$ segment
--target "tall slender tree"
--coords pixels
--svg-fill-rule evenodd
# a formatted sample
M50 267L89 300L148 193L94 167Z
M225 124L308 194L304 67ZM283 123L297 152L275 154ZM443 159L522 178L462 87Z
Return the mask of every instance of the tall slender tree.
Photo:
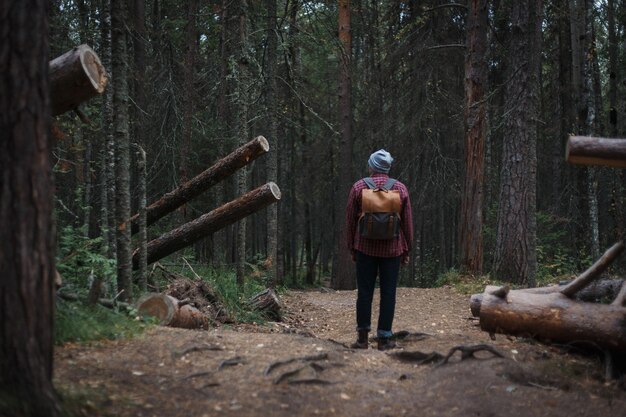
M278 145L277 106L277 86L276 79L278 38L277 33L277 4L276 0L266 0L267 18L267 36L266 95L268 126L268 139L270 146L270 150L267 160L267 180L277 182L278 172L278 155L280 151ZM271 266L270 272L272 279L272 284L277 285L282 284L283 278L279 273L283 268L277 268L278 222L278 209L276 205L270 205L267 210L267 257Z
M352 34L350 24L351 17L350 0L339 0L339 12L338 16L340 49L339 54L339 110L341 133L339 152L338 180L335 221L339 223L338 232L336 236L336 250L331 280L331 284L334 289L354 289L356 285L355 271L347 245L347 230L345 220L345 212L349 191L352 184L352 156L353 148L352 129L351 76Z
M460 267L463 272L474 274L482 274L483 264L483 239L482 235L484 194L484 147L486 132L486 107L485 96L487 77L487 68L486 59L488 18L487 17L487 0L470 0L468 5L465 71L465 174L461 208L460 233L460 246L461 252Z
M541 48L541 38L542 0L521 0L510 3L510 42L508 54L508 83L506 89L508 115L505 122L505 137L503 147L500 180L500 190L493 272L496 278L534 287L537 267L536 242L536 174L537 163L536 148L538 110L538 88Z
M126 300L132 300L131 230L129 221L131 213L130 200L130 144L128 106L128 97L127 30L127 2L120 0L111 0L112 40L112 56L113 88L114 126L116 146L116 159L115 163L116 181L116 203L115 207L116 219L117 270L118 290L122 292L119 298Z
M0 358L0 415L20 417L61 416L61 404L52 384L53 358L53 323L55 300L54 286L55 266L54 255L55 231L53 219L53 185L48 132L50 128L48 69L48 2L43 0L9 0L0 4L0 92L0 128L3 133L0 137L0 261Z

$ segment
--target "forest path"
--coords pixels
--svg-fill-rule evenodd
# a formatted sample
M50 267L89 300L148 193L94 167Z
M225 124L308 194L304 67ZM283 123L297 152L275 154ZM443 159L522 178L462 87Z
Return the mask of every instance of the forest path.
M613 383L602 383L603 366L596 360L565 353L559 349L521 339L499 335L493 342L470 317L468 298L448 288L429 289L399 288L394 331L406 330L411 334L398 342L401 348L388 352L346 349L355 337L354 310L356 291L290 291L282 296L288 313L283 323L229 327L198 331L158 327L135 339L94 343L88 346L73 344L55 349L55 382L62 392L87 399L83 414L93 416L180 416L191 417L222 416L469 416L623 416L626 409L626 392ZM497 358L488 352L479 352L476 359L461 360L458 352L443 366L402 362L392 354L396 352L436 352L445 355L453 346L483 344L494 346L505 358ZM375 327L377 308L372 320Z

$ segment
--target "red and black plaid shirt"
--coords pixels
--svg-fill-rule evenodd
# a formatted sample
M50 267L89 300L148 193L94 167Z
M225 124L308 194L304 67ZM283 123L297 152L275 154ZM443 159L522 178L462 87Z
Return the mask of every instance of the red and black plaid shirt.
M346 212L347 232L347 241L349 250L353 252L356 250L370 256L383 257L394 257L406 254L411 250L413 238L413 232L412 211L408 191L405 185L398 181L396 181L391 189L400 191L402 210L400 214L401 222L399 237L395 239L381 240L362 238L358 232L358 220L361 213L361 191L368 188L364 181L361 179L352 186L348 199ZM378 187L383 186L388 179L388 175L380 173L375 173L371 176Z

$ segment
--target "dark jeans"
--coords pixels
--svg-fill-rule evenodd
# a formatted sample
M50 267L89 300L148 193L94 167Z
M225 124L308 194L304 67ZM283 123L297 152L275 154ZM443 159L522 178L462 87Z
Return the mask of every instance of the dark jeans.
M357 330L371 330L371 320L372 304L377 274L380 278L380 308L377 329L377 337L390 337L392 334L392 327L395 309L396 295L396 289L400 265L401 257L392 257L390 258L370 256L357 251L356 260L357 285L358 291L356 307Z

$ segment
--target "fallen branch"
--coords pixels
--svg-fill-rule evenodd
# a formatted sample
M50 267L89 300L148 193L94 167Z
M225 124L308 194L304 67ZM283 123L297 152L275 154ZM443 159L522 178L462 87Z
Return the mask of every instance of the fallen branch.
M607 269L612 262L624 249L624 242L619 241L606 251L593 265L580 275L573 281L560 290L560 293L570 298L588 285L598 276Z

